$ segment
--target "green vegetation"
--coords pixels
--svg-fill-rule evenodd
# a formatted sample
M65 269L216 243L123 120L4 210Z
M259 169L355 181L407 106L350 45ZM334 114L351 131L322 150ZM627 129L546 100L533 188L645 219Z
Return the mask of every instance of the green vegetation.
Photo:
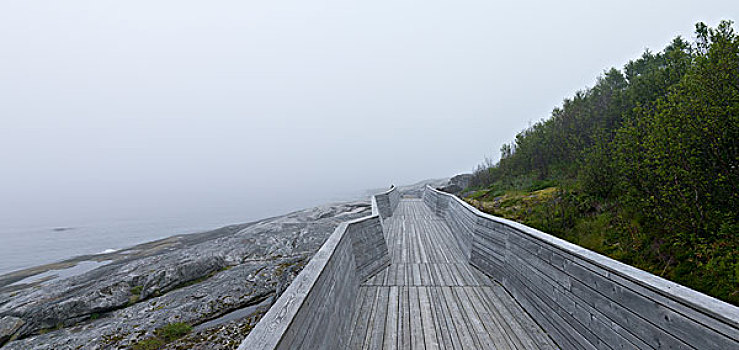
M155 332L157 336L164 340L166 342L170 342L179 338L185 335L191 331L192 327L185 323L180 322L169 324L159 329Z
M500 162L480 165L475 172L468 201L488 212L517 220L588 248L734 304L739 304L739 242L737 214L739 202L739 39L728 20L713 29L701 23L696 25L696 40L692 43L678 37L660 53L646 52L620 70L613 68L605 72L593 87L577 93L553 111L552 115L518 134L513 143L502 146Z
M164 341L158 338L149 338L138 342L132 346L132 349L137 350L156 350L160 348L165 345Z
M143 286L135 286L130 289L130 292L135 295L140 295L143 289Z
M143 286L135 286L130 289L131 295L129 298L129 302L128 304L129 306L134 304L140 300L140 296L143 289Z
M185 323L180 322L176 323L172 323L158 329L154 332L154 336L140 341L131 347L135 350L155 350L160 348L166 344L182 337L189 333L192 329L192 327Z

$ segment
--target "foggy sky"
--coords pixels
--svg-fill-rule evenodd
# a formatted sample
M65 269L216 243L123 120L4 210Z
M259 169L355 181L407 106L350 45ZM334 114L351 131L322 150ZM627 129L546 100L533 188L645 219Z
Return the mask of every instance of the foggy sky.
M568 95L593 84L600 73L613 66L619 68L648 48L658 52L677 34L691 39L695 22L703 21L714 27L720 19L739 19L737 1L612 1L602 6L591 1L263 1L6 1L0 1L0 223L7 225L122 215L189 215L194 212L245 209L244 217L259 217L369 189L468 172L486 156L497 158L500 145L531 123L544 117Z

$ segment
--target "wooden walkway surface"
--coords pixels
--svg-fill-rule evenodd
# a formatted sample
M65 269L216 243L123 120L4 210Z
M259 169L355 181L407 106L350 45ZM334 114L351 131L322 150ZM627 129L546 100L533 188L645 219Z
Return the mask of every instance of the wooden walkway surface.
M351 343L352 349L546 349L555 348L551 340L498 283L492 280L467 263L447 225L439 218L419 199L402 199L393 217L387 221L386 238L391 258L391 265L367 281L360 287L357 311L354 316Z

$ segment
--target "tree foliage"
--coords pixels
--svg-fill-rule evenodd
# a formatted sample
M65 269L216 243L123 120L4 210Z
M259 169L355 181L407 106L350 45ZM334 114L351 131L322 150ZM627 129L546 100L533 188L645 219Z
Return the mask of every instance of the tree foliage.
M518 134L513 143L502 146L500 162L477 167L473 184L480 187L510 183L521 177L558 180L582 202L610 207L620 222L636 222L640 229L643 260L654 260L659 262L641 266L685 284L734 303L739 302L737 219L739 170L739 38L728 20L713 29L700 22L696 26L696 39L692 44L678 36L660 53L646 52L640 57L627 63L622 70L613 68L604 72L593 87L578 92L553 111L550 118L540 121Z

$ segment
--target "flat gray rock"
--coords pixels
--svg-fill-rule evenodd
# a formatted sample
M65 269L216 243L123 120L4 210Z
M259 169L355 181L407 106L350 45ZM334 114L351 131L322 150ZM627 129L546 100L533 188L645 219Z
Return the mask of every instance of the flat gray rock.
M10 316L5 316L0 319L0 343L6 342L14 334L23 326L24 322L22 319Z
M184 322L194 326L218 319L232 312L273 299L287 286L333 231L340 222L370 215L371 209L368 202L349 202L316 207L249 224L232 226L205 233L177 236L131 248L111 255L84 257L90 260L109 259L113 262L83 274L63 279L55 279L22 286L10 286L23 275L0 276L0 295L4 299L0 306L0 343L3 349L111 349L127 347L154 334L155 330L171 323ZM249 315L204 329L200 329L169 345L181 348L227 348L243 339L266 308L262 306Z

